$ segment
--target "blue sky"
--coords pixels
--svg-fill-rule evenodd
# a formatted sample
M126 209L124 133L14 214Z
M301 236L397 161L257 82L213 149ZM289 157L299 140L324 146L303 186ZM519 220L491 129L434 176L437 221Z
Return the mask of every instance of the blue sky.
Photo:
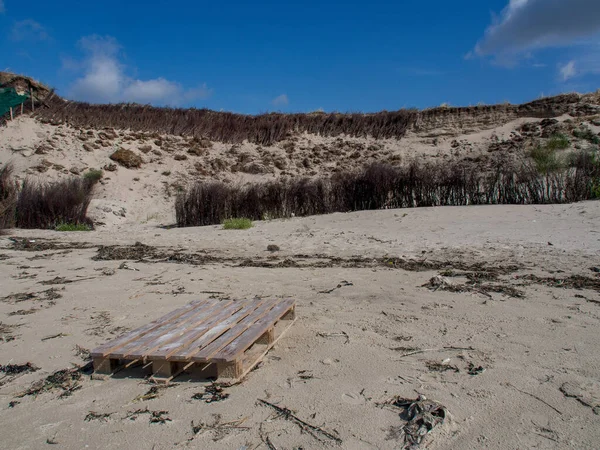
M458 106L509 101L514 104L566 91L590 91L600 88L600 0L424 0L355 2L351 1L223 1L219 2L130 0L76 1L0 0L0 69L26 74L55 87L59 94L68 98L94 102L133 102L175 106L192 106L254 114L269 111L363 111L394 110L406 107L424 108L447 103Z

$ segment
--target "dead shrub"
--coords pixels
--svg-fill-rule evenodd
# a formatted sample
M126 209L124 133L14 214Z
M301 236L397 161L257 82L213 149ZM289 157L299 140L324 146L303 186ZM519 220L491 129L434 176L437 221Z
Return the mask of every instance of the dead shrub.
M25 180L21 187L16 204L16 226L20 228L53 228L59 223L82 224L87 224L91 225L91 221L86 217L88 207L92 198L93 184L84 179L77 178L53 183L40 183L33 181Z
M17 196L17 185L12 176L13 166L6 164L0 170L0 231L4 229L13 227L15 223L15 212Z
M497 161L491 170L483 171L479 165L461 163L413 164L399 167L386 164L372 164L359 171L348 172L338 171L329 178L317 179L306 178L290 181L284 180L240 186L231 186L220 183L198 183L189 190L178 195L176 203L176 215L178 226L189 226L218 224L229 217L245 217L254 220L365 210L430 206L448 206L490 204L534 204L571 202L593 198L593 186L598 177L598 167L582 156L572 163L571 167L561 172L541 174L531 165L516 166L501 160Z
M121 148L115 152L111 156L110 154L110 159L116 162L122 166L128 168L140 168L143 162L142 157L133 152L133 151Z

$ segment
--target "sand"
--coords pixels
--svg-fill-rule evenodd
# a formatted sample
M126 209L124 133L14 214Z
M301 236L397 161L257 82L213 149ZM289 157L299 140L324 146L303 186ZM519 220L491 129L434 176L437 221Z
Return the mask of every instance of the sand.
M556 287L526 279L526 275L564 279L576 274L597 282L599 275L589 269L600 265L600 202L589 202L571 205L458 207L376 211L259 222L250 230L227 231L218 226L167 230L150 223L129 225L127 229L106 228L86 233L14 230L0 240L2 296L57 289L60 299L0 300L1 323L15 326L12 341L0 343L0 364L33 362L41 370L19 376L0 387L0 439L4 448L34 449L56 442L58 448L208 448L215 449L266 448L266 438L276 448L400 449L398 431L404 423L397 410L379 405L395 396L414 398L421 394L446 406L450 418L430 434L426 442L429 449L597 448L600 437L596 404L600 406L599 347L600 293L597 288L579 289ZM191 301L212 296L218 298L296 298L298 321L241 384L226 388L227 398L210 404L192 397L210 384L184 375L155 399L135 401L151 388L139 370L124 371L105 381L82 376L79 389L62 399L60 389L21 398L15 396L54 371L84 364L75 346L89 349ZM218 262L201 265L134 261L94 261L99 245L132 245L138 241L166 252L181 251L189 255L204 251ZM422 285L450 268L498 273L498 279L482 283L519 289L524 297L514 298L501 292L431 290ZM258 402L259 398L288 409L306 421L340 437L341 445L322 437L322 442ZM35 251L14 250L12 238L63 243L63 249ZM171 420L163 424L150 422L148 413L129 419L130 413L148 408ZM417 271L406 265L380 263L385 256L415 261ZM265 263L288 261L304 267L251 267ZM90 411L109 417L85 421ZM58 277L66 278L54 286L40 283ZM273 243L282 249L272 255L265 249ZM464 278L448 277L454 285L466 282ZM194 436L191 423L205 425ZM327 268L317 268L314 263L329 261ZM34 309L30 315L9 314Z

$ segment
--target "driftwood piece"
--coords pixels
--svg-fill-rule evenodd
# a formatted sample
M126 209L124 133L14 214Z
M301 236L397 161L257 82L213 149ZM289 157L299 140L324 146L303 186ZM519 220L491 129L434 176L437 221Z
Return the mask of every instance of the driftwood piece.
M285 407L280 407L262 399L258 399L259 403L267 406L273 409L286 419L297 424L302 430L307 432L313 436L316 440L322 441L321 436L323 436L339 444L343 442L340 438L324 430L320 427L307 423L292 413L292 411Z

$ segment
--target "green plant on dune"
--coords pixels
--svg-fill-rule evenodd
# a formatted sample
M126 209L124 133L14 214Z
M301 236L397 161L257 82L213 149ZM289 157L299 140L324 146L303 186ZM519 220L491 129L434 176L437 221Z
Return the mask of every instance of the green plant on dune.
M223 228L228 230L233 229L247 229L252 228L253 224L251 220L246 218L232 218L226 219L223 223Z
M56 231L66 232L69 231L91 231L92 228L88 224L82 223L59 223L55 228Z
M556 149L546 145L538 145L530 151L529 155L534 161L537 171L541 173L551 173L560 170L563 166L562 162L557 154Z
M569 148L570 142L567 136L561 133L556 134L552 135L546 143L546 148L553 150L563 150Z
M95 184L101 180L103 176L103 171L98 169L91 169L83 175L83 178L87 181L92 184Z
M577 138L585 140L593 144L598 145L600 144L600 136L596 135L589 127L584 126L580 128L573 131L573 136L577 137Z

